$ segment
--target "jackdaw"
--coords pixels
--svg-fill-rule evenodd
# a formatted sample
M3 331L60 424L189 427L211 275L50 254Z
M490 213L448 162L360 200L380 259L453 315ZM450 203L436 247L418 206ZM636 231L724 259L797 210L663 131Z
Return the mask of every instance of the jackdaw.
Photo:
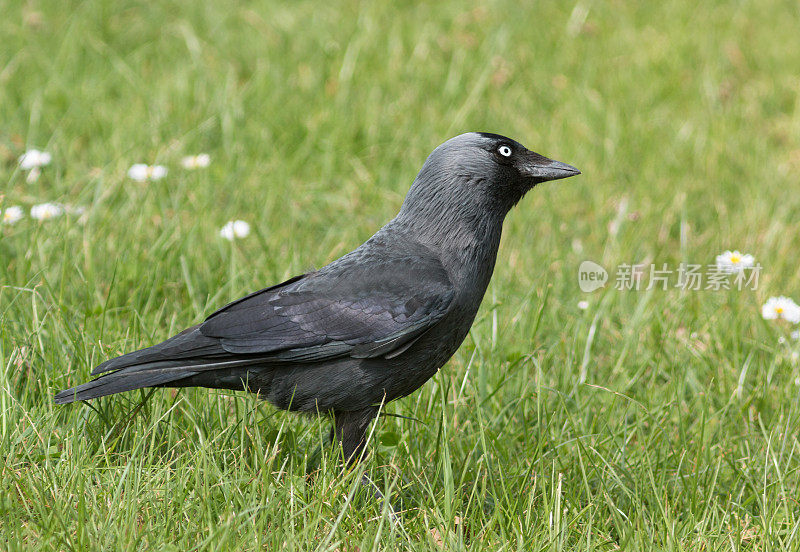
M505 215L535 184L581 174L576 168L540 155L504 136L483 132L458 135L436 148L426 160L396 216L359 247L326 266L253 293L217 310L202 322L157 345L108 360L91 371L98 378L55 395L55 403L62 404L148 387L201 387L251 391L277 407L300 412L333 414L332 437L341 443L344 456L351 461L361 456L369 423L376 417L382 404L410 394L434 375L456 351L469 331L493 273Z

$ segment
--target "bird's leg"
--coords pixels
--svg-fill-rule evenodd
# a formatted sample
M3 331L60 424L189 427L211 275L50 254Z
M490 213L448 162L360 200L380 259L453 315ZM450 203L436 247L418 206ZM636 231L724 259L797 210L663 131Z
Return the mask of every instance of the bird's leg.
M348 467L352 466L363 458L369 424L378 416L380 408L376 406L357 411L339 411L334 413L334 425L332 429L332 435L341 445L344 458ZM392 506L377 486L367 475L363 474L361 480L362 485L370 488L375 499L379 501L386 501L391 521L396 524L399 519Z
M341 445L345 461L348 466L353 464L361 459L366 443L367 430L371 421L377 417L380 407L369 407L364 409L355 411L338 411L334 413L334 420L333 435Z
M373 496L377 501L386 503L387 507L389 520L394 524L400 523L400 518L391 502L387 500L376 484L364 473L361 478L360 484L372 490Z

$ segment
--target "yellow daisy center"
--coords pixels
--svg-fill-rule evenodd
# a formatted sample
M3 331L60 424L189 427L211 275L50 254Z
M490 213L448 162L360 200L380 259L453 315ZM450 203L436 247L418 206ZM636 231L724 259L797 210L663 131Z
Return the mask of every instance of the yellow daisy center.
M741 258L737 255L732 255L730 258L730 262L734 264L738 264L741 260Z
M783 307L776 307L775 309L776 313L781 314L782 314L784 310Z

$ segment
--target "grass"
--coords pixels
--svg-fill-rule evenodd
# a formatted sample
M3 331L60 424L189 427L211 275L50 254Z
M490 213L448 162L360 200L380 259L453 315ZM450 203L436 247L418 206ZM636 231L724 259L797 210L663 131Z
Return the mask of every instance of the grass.
M761 320L759 307L769 295L800 295L797 249L800 232L800 50L795 39L800 18L796 2L527 3L496 1L466 8L460 3L318 2L42 2L4 2L0 34L0 208L54 201L88 207L83 225L72 215L40 223L29 218L0 228L0 538L6 550L687 550L795 550L800 548L800 371L788 325ZM426 154L446 138L469 129L499 132L582 169L583 177L538 187L509 216L494 278L470 336L452 360L417 393L386 408L420 422L387 416L372 428L370 459L346 475L327 451L314 478L305 478L305 462L328 432L325 422L286 414L243 394L199 390L136 392L63 408L52 405L53 392L86 380L91 367L111 356L164 339L233 298L331 260L357 246L395 213ZM612 284L587 296L577 286L577 266L587 258L613 270L619 263L708 263L728 247L752 253L764 267L757 291L617 291ZM15 160L32 146L52 152L53 160L36 183L27 183ZM362 469L403 509L401 526L358 483ZM159 182L135 183L124 176L134 162L164 163L171 173ZM218 228L237 217L252 222L254 234L232 244L219 239ZM208 170L182 171L180 156L203 151L213 156Z

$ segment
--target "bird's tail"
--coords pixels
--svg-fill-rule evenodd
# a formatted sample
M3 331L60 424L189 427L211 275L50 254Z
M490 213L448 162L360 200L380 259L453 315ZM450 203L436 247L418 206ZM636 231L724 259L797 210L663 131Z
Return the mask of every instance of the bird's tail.
M162 386L172 386L181 387L181 380L185 380L204 372L219 370L233 369L251 364L252 360L224 361L209 359L198 359L192 362L184 359L179 361L160 361L131 366L106 374L84 384L57 393L54 398L55 404L65 404L77 401L87 400L118 393L142 388Z

